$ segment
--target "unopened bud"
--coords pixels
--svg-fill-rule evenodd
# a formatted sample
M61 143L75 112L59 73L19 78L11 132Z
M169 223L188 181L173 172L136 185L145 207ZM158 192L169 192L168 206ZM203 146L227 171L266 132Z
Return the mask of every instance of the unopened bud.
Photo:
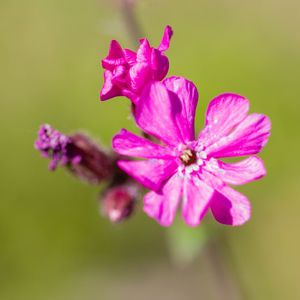
M88 137L80 133L76 133L70 136L65 135L55 130L50 125L46 124L41 126L38 134L38 138L35 142L35 148L41 152L43 157L47 157L51 159L48 169L52 170L56 169L58 165L65 166L77 177L82 180L93 184L97 184L113 175L116 168L116 153L109 154L101 147L97 145Z
M48 167L51 171L52 170L56 169L59 162L61 166L68 164L66 163L73 164L78 164L81 160L81 156L74 151L70 151L69 148L71 141L69 137L52 128L48 123L43 125L42 124L38 133L38 139L36 140L34 145L37 150L40 151L43 157L47 157L51 159L50 163Z
M113 173L116 166L116 157L114 153L110 154L106 152L103 148L97 145L90 139L86 136L80 133L76 133L70 136L71 142L69 147L70 151L74 151L80 155L81 159L80 163L76 164L68 164L69 169L73 174L81 179L81 180L89 182L93 184L98 184L105 179L109 178Z
M123 221L129 217L134 211L136 207L137 201L140 195L141 190L141 186L135 182L130 179L122 184L115 185L107 188L107 189L102 196L101 203L101 207L102 213L110 219L110 221L114 223Z

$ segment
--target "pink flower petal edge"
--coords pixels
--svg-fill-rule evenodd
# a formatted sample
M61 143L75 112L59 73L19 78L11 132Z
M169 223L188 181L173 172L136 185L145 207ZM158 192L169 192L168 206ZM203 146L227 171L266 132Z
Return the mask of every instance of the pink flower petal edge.
M164 160L152 159L154 160L130 161L118 160L118 166L134 178L143 185L148 188L152 190L159 190L160 187L166 176L168 177L174 174L176 170L176 163L172 160Z
M169 159L174 157L174 155L170 149L170 148L155 144L143 138L133 134L124 129L122 129L119 133L115 135L112 141L113 148L120 154L126 156L131 156L143 158L158 158Z
M251 213L251 206L246 196L245 196L232 188L228 186L224 186L221 191L215 191L211 201L211 210L216 220L222 224L235 226L242 225L250 219Z
M174 219L175 215L180 199L182 188L182 178L178 177L179 176L174 175L162 186L160 191L156 192L152 191L146 194L144 198L144 204L143 211L151 217L156 219L159 223L159 224L163 226L167 226L171 225Z

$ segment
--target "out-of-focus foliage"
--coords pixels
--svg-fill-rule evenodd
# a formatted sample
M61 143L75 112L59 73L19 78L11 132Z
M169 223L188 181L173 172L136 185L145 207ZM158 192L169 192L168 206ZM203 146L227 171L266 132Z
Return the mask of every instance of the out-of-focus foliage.
M99 188L81 184L62 170L48 172L46 159L42 159L32 147L40 124L47 122L66 134L75 129L86 129L109 147L111 136L122 127L135 131L135 124L128 118L129 108L127 100L117 99L100 103L98 97L103 80L100 59L107 55L110 39L118 39L123 47L131 47L124 20L118 9L117 2L96 0L79 1L53 0L3 0L0 5L1 117L1 151L0 250L0 298L13 300L70 299L180 299L184 296L190 299L198 299L207 279L201 261L189 272L178 271L169 265L166 231L141 212L122 226L113 226L98 214L97 195ZM252 201L252 219L244 227L234 228L217 225L222 235L222 251L246 299L300 299L298 272L300 266L299 249L299 164L300 59L299 18L300 5L298 1L255 0L245 1L148 0L139 2L136 11L144 31L154 45L158 44L165 25L170 24L175 31L168 54L170 62L170 75L185 76L199 87L200 100L197 122L199 131L203 123L203 115L210 99L220 93L229 91L242 94L250 100L252 112L266 113L272 119L272 133L269 143L262 153L268 172L268 177L239 188ZM160 293L152 294L156 286Z

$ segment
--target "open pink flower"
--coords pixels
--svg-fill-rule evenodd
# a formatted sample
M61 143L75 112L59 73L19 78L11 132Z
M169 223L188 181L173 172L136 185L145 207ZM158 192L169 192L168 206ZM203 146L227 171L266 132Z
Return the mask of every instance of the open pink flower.
M169 67L169 62L167 57L162 53L169 48L169 43L173 33L171 27L166 26L163 38L158 48L156 49L150 46L147 39L143 39L136 53L128 49L123 50L117 41L115 39L111 42L108 56L102 60L102 65L105 70L104 73L104 84L99 95L101 100L107 100L114 97L123 95L127 97L135 103L137 98L146 84L151 81L161 81L167 74Z
M165 145L158 145L135 135L123 129L113 138L113 148L122 155L140 157L148 160L128 161L119 161L119 166L143 185L152 190L144 196L144 210L149 216L154 218L162 225L167 226L171 224L174 218L177 207L182 197L181 207L184 220L189 226L197 226L209 208L218 222L231 225L242 225L250 218L251 208L248 199L242 194L227 185L240 185L262 177L266 174L262 160L256 156L251 156L239 162L233 163L222 162L219 158L224 157L246 156L258 153L266 145L270 132L271 125L268 117L262 114L253 114L247 115L249 107L249 101L240 95L226 93L215 98L210 102L206 115L205 126L195 140L194 124L195 112L198 99L198 92L193 83L183 78L177 77L166 78L163 82L155 82L148 85L143 92L137 105L135 115L137 124L146 132L158 138Z

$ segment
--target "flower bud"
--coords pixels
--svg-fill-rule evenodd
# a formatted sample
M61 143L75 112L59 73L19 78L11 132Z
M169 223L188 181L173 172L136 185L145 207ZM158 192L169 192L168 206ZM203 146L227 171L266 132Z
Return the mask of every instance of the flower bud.
M105 179L107 179L113 175L117 168L116 163L117 157L115 153L109 154L101 147L97 145L88 137L80 133L76 133L70 136L67 136L55 130L50 125L46 124L41 126L38 134L38 138L35 142L35 148L41 152L43 157L47 157L51 159L48 169L52 170L56 169L58 165L65 166L77 177L83 181L93 184L98 184Z
M103 214L109 218L112 223L115 223L123 221L129 217L134 211L136 207L137 201L140 195L141 187L140 185L130 179L125 182L126 183L114 185L107 188L105 192L102 194L101 201L101 210Z
M81 156L74 151L69 151L69 147L71 143L71 141L69 137L55 130L48 124L41 125L38 134L38 139L36 140L34 145L36 150L40 151L43 157L47 157L51 159L50 163L48 167L51 171L52 170L56 169L59 162L61 166L68 164L66 163L76 164L81 161Z
M113 153L109 154L101 147L97 145L90 139L86 136L80 133L76 133L70 136L71 143L69 146L69 150L79 154L81 158L80 163L76 164L69 164L67 165L70 171L76 176L82 180L93 184L97 184L113 175L114 170L116 167L116 155Z

